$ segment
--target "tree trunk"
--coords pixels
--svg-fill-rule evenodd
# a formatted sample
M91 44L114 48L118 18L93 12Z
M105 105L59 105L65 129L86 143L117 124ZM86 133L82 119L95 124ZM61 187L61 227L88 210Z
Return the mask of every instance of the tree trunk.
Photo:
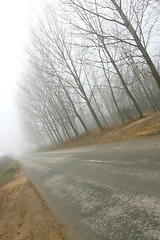
M106 53L107 53L108 56L111 62L117 73L118 77L119 77L124 88L127 94L131 100L136 109L138 113L140 118L143 118L144 116L142 111L141 110L141 109L133 95L132 95L125 82L122 75L119 70L115 62L109 52L105 44L103 39L101 40Z
M129 20L115 0L111 0L112 4L113 3L117 10L123 20L126 27L131 34L134 39L136 43L138 48L141 52L148 65L155 80L159 89L160 89L160 76L158 72L149 55L146 50L146 49L142 44L133 26Z

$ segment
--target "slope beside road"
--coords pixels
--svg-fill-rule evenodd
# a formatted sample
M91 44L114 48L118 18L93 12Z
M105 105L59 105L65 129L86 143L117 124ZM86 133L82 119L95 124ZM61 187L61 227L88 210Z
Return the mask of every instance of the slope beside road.
M104 144L110 142L132 139L133 140L145 138L147 138L151 136L160 136L160 110L156 113L149 114L144 117L145 118L139 119L134 119L130 120L110 126L105 127L103 131L99 131L98 129L91 130L88 135L84 134L80 135L79 137L75 137L69 140L60 142L56 144L44 147L44 151L49 150L51 150L63 148L74 147L87 146L95 144Z
M53 215L44 201L40 197L28 178L15 162L11 163L8 168L3 168L3 165L8 166L6 162L0 162L0 240L61 240L65 239L61 231L62 226L56 219ZM2 173L2 167L4 171Z
M159 138L141 140L111 143L96 146L74 148L29 154L25 155L21 160L21 164L42 196L51 208L56 216L60 218L66 226L65 233L66 236L75 240L129 240L147 240L160 239L160 142Z

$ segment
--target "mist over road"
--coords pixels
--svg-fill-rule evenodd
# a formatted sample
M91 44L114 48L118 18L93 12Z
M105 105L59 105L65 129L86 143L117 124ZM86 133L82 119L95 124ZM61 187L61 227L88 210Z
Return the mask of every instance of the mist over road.
M23 167L40 193L50 206L53 211L66 225L66 233L75 240L134 240L147 240L160 239L160 143L160 138L153 138L144 140L120 142L86 147L65 149L25 155L21 161Z

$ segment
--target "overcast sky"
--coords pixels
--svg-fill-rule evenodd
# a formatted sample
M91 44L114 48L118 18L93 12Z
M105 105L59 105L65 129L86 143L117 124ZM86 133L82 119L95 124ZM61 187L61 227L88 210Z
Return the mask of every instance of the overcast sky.
M24 46L27 41L28 31L28 27L31 22L31 17L35 10L35 13L40 0L5 0L0 2L0 155L8 153L14 153L22 149L24 145L20 127L20 122L19 120L15 97L17 80L19 81L20 72L22 68L22 65L24 56L23 52Z

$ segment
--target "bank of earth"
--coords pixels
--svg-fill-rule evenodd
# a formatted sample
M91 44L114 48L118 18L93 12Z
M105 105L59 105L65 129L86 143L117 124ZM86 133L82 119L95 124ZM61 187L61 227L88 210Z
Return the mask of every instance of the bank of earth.
M24 172L20 168L15 175L7 180L0 184L0 240L64 240L65 238L63 235L61 230L63 227L53 214L51 213L49 209L45 203L41 198L36 190Z
M92 130L88 135L83 134L78 137L72 138L71 140L65 141L52 145L48 146L41 151L45 151L52 150L56 149L72 147L77 147L98 144L104 144L108 142L118 141L125 140L131 140L143 138L155 137L159 137L160 135L160 112L156 112L158 113L146 113L144 118L140 119L134 119L126 121L123 123L116 124L111 126L105 127L103 131L100 131L97 129Z

